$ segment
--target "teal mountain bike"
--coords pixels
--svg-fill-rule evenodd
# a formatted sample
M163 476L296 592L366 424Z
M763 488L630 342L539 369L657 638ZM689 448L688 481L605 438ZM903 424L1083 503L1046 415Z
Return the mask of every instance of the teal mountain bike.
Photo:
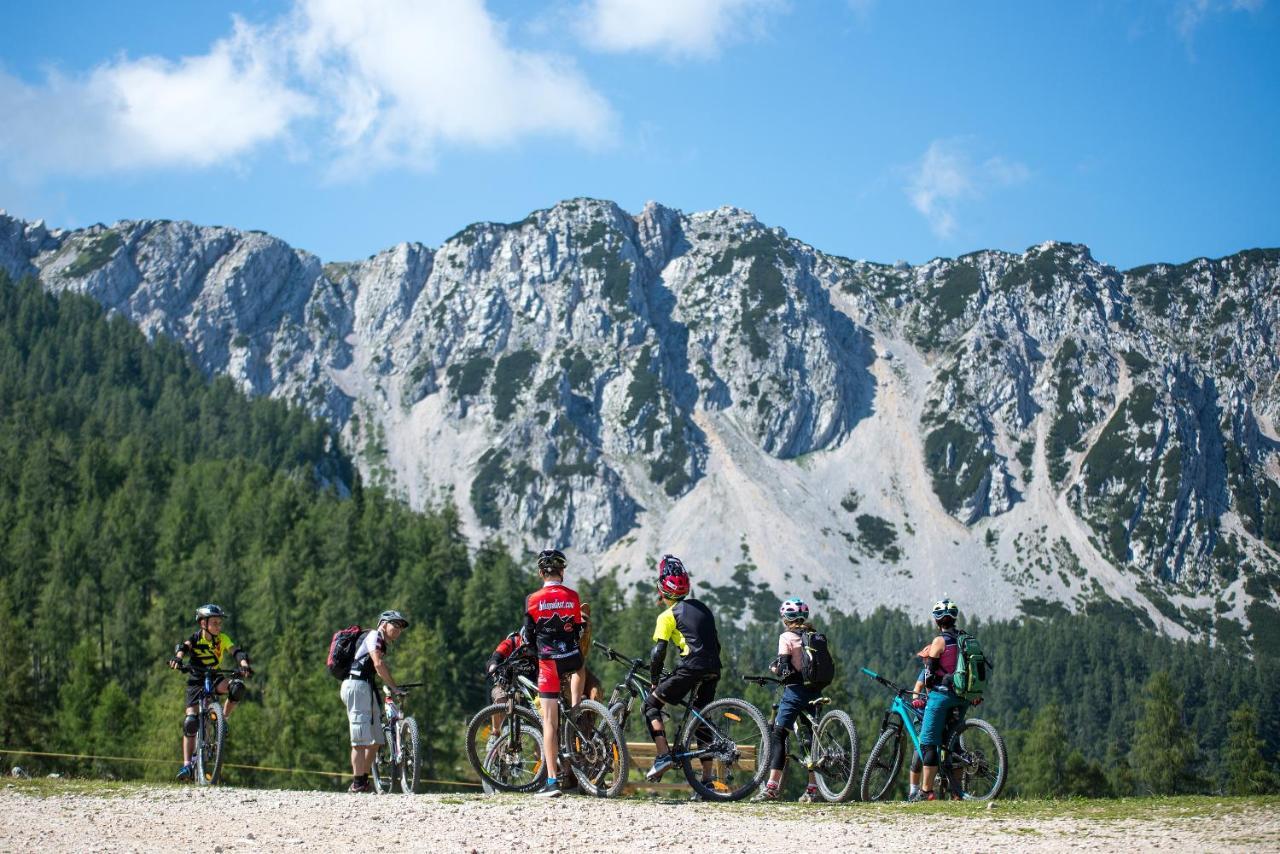
M960 707L949 714L943 734L938 778L932 788L941 799L954 794L968 800L993 800L999 795L1008 777L1007 753L1003 739L994 726L983 720L962 718ZM863 673L894 692L894 700L884 717L878 738L870 752L861 780L861 800L879 801L891 798L908 749L915 758L922 758L919 732L924 711L913 708L909 701L919 695L902 688L864 666Z

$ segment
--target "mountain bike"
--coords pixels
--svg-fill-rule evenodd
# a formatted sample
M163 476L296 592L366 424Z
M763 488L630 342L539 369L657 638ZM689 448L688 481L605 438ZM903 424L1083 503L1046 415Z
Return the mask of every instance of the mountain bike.
M991 724L979 719L962 719L960 707L949 713L943 733L938 777L933 788L939 797L955 793L968 800L992 800L1000 794L1008 775L1007 754L1003 738ZM908 738L916 757L922 759L919 729L923 719L923 711L913 708L907 700L921 695L903 688L865 667L861 671L895 693L895 697L883 720L879 736L868 757L861 782L861 800L866 801L884 800L890 793L903 763L904 732Z
M202 669L183 664L177 667L180 672L200 674L203 678L202 690L197 702L197 729L192 757L195 781L200 785L215 785L219 783L227 732L224 708L214 688L220 679L241 676L242 672L237 670Z
M384 735L384 743L377 752L371 769L372 779L375 791L380 794L393 792L398 781L401 793L410 794L414 792L419 779L420 759L419 735L416 720L410 716L404 716L387 686L383 686L383 704L382 727ZM404 690L421 687L426 683L405 683L397 687Z
M857 778L859 767L859 749L856 729L852 720L846 712L832 709L821 715L821 707L832 702L829 697L818 697L807 709L802 709L791 727L796 737L789 739L790 757L808 771L814 772L819 793L827 802L845 802L858 795ZM778 692L784 688L783 680L776 677L760 675L743 676L744 681L764 687L772 683ZM780 702L775 698L768 723L771 731L775 725Z
M496 670L494 676L507 690L507 701L488 705L476 713L468 724L466 740L468 759L483 782L500 791L532 792L542 784L547 774L542 757L542 720L538 711L540 704L522 705L521 700L531 701L537 698L536 684L517 669L518 662L510 662ZM627 778L628 760L623 734L605 706L595 701L585 699L569 710L560 699L559 730L560 760L571 772L585 794L600 797L614 797L620 794ZM496 729L492 722L496 714L502 717Z
M670 744L672 754L695 793L707 801L735 801L747 797L760 785L768 771L770 740L763 716L752 704L738 698L720 698L697 711L684 701L673 705L683 706L684 712L675 730L676 738ZM653 687L650 679L639 671L647 665L640 659L629 658L598 641L593 644L611 660L628 665L626 676L615 688L608 702L610 713L620 728L624 729L637 701L643 704ZM711 760L713 775L707 782L702 781L702 760Z

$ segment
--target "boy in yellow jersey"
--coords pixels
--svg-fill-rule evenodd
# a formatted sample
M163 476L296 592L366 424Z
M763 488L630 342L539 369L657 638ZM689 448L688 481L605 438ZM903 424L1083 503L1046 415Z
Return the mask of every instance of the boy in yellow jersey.
M204 684L203 670L218 669L224 657L229 654L239 665L240 675L245 678L252 673L247 651L235 645L229 636L221 632L223 621L229 615L216 604L207 604L197 609L196 617L199 630L189 638L176 646L174 655L167 663L176 670L188 658L192 667L187 684L185 718L183 724L183 765L177 775L179 780L186 781L193 777L192 758L198 724L197 713L199 700ZM224 716L229 717L236 704L243 698L246 689L242 678L223 678L217 680L214 687L216 693L228 695L224 711Z
M688 596L690 589L689 577L680 560L672 555L664 555L660 562L658 587L662 603L668 606L657 618L650 661L650 675L654 688L643 708L657 755L653 766L646 774L646 779L656 781L674 764L662 719L663 705L679 702L692 691L696 691L690 702L692 709L704 708L714 697L721 669L720 648L714 616L705 604ZM659 681L669 642L676 647L680 655L679 663L672 674ZM707 759L702 762L704 778L709 778L712 772L711 761Z

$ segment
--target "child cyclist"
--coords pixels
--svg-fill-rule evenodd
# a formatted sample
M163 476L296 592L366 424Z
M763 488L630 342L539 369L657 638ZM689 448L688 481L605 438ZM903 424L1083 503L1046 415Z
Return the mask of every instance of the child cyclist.
M809 622L810 610L807 604L798 598L791 598L781 604L779 611L784 628L778 639L777 657L769 669L785 682L773 728L769 779L755 799L759 800L777 800L787 756L787 741L791 727L800 713L821 696L821 689L805 687L802 671L802 633L815 631L814 626ZM809 769L806 789L798 801L809 803L818 800L815 770Z
M189 638L176 646L174 655L168 662L173 669L179 668L189 658L191 669L187 683L185 718L183 724L183 764L177 776L180 781L189 781L193 775L192 757L198 725L197 710L204 683L204 671L218 668L226 654L239 664L240 678L219 678L214 684L215 693L228 695L224 713L227 718L246 692L243 679L252 673L247 651L233 643L230 637L222 632L223 620L230 615L213 603L200 606L195 613L199 630Z
M661 604L667 606L657 619L650 656L650 676L654 687L645 703L644 712L657 754L653 765L645 776L651 782L659 780L675 763L666 736L662 718L664 705L679 702L692 692L689 704L692 709L701 709L713 700L721 669L720 646L714 616L705 604L691 597L689 576L680 560L672 555L664 555L659 564L658 590ZM673 673L665 679L660 678L669 643L675 646L681 657ZM703 779L712 783L713 766L710 758L702 760Z

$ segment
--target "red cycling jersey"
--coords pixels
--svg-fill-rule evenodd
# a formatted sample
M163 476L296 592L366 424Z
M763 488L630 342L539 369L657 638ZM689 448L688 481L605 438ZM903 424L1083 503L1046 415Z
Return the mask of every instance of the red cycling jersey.
M541 697L556 698L560 693L560 676L577 670L583 665L578 640L582 627L580 600L576 592L560 583L549 581L527 598L523 626L521 632L523 643L532 644L539 660L538 690Z

